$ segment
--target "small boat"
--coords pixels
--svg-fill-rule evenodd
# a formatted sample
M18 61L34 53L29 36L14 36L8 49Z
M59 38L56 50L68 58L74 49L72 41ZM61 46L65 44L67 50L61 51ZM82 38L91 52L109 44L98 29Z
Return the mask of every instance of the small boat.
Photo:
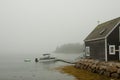
M31 60L29 59L25 59L24 62L31 62Z
M42 56L39 60L41 61L39 62L44 62L55 61L57 59L55 57L51 57L50 54L43 54L43 58Z

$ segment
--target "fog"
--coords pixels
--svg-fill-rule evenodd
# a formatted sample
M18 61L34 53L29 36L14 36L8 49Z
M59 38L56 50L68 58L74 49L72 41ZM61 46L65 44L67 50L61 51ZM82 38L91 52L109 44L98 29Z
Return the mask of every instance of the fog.
M18 54L25 53L37 53L54 51L57 46L68 43L83 43L83 41L88 34L98 25L97 21L100 21L100 23L116 18L120 16L120 0L0 0L0 54L5 53L14 53Z

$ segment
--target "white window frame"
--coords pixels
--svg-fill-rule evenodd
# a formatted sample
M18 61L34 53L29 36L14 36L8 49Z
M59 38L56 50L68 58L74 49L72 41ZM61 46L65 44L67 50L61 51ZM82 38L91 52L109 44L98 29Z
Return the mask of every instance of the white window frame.
M120 45L119 47L119 62L120 60Z
M119 43L120 41L120 25L119 27Z
M87 45L85 50L86 56L90 56L90 47L88 46Z
M115 45L109 45L109 54L111 55L115 55Z

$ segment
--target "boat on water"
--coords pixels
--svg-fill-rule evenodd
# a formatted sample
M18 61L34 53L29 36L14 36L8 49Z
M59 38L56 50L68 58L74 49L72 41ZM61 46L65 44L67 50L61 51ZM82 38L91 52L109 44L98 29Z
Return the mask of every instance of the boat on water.
M25 59L24 62L31 62L31 60L29 59Z
M51 55L49 54L43 54L43 58L42 56L39 60L41 62L49 62L57 60L56 59L56 57L49 56Z

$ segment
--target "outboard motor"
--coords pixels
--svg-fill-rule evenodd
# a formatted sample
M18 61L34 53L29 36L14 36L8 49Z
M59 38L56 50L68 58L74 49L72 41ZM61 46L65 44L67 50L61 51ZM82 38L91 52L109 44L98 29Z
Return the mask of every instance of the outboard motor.
M38 58L35 58L35 62L38 62Z

